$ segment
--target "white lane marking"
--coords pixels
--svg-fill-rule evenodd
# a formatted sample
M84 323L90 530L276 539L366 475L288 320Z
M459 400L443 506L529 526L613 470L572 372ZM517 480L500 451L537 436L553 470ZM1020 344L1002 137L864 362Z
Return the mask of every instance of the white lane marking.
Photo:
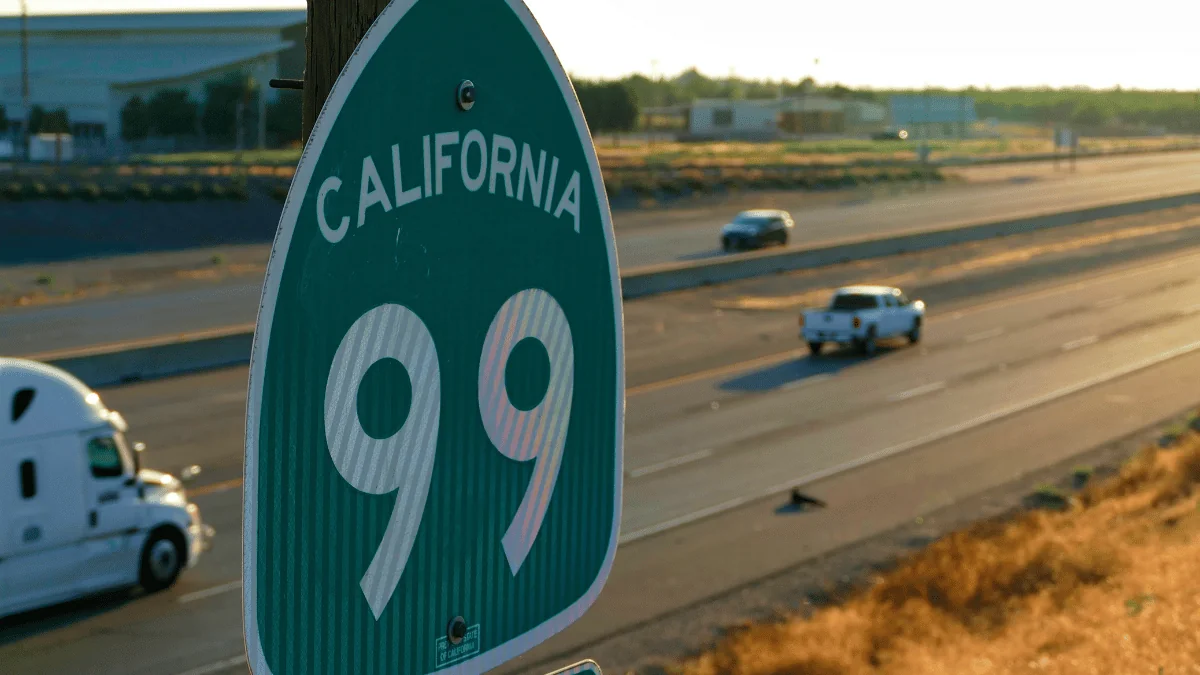
M945 389L947 385L945 381L940 381L924 385L889 396L888 399L893 402L904 400Z
M182 672L178 675L210 675L248 664L247 663L247 657L243 655Z
M206 589L189 593L179 597L178 602L183 603L187 603L211 597L242 588L243 581L239 579L235 581Z
M641 529L630 532L620 537L619 544L626 544L730 510L760 499L833 476L949 437L1111 381L1184 355L1200 350L1200 341L1195 341L1132 364L1022 402L996 410L910 441L894 445L845 463L782 483Z
M1065 343L1061 347L1062 351L1069 351L1091 345L1096 343L1099 341L1099 337L1095 335L1085 337Z
M630 471L630 478L638 478L668 469L704 459L713 455L713 451L709 449L704 449L699 451L678 457L655 464Z
M1097 308L1107 308L1118 304L1125 300L1125 296L1119 295L1096 302L1094 306Z
M783 386L779 389L784 391L797 389L802 387L811 385L830 380L835 376L831 373L825 373L801 379Z
M967 336L964 342L972 343L996 337L1004 333L1004 327L998 327L989 330Z

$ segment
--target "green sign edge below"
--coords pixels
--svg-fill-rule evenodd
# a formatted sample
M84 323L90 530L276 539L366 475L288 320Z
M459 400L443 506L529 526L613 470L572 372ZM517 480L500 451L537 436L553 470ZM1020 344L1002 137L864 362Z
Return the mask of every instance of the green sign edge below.
M375 20L339 74L320 113L302 153L283 208L266 271L251 356L247 403L243 522L243 616L248 665L255 675L271 674L258 634L257 604L257 537L258 433L267 353L280 279L304 197L332 127L359 76L385 38L419 0L392 0ZM504 0L537 44L556 80L573 117L588 164L606 238L614 306L616 310L616 430L613 527L604 561L587 592L567 608L531 630L483 654L439 670L437 674L479 673L495 668L544 642L580 618L593 605L611 572L619 539L623 486L623 454L625 403L625 388L622 296L612 220L598 159L583 113L568 77L547 38L522 0Z

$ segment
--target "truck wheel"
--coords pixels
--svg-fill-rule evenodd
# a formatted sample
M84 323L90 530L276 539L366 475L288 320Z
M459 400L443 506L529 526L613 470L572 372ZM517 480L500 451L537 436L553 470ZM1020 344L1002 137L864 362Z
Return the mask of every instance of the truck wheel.
M808 342L808 346L812 357L816 357L820 356L820 352L823 346L823 342Z
M178 531L171 528L162 528L151 533L143 549L139 579L142 587L149 593L157 592L172 586L177 579L185 563L186 549L183 537Z
M921 320L919 317L914 319L912 330L908 333L909 342L914 344L919 342L921 337Z
M876 343L876 328L873 326L868 329L866 337L859 342L860 351L867 356L874 356L877 350Z

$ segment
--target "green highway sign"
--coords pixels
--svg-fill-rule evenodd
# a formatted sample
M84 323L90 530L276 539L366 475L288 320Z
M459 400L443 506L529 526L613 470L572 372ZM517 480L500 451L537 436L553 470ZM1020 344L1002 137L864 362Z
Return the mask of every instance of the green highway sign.
M598 664L591 660L585 660L572 665L550 673L547 675L603 675Z
M612 223L594 146L570 82L539 27L520 0L393 0L375 21L335 83L301 157L280 221L264 285L250 369L245 467L244 620L249 663L254 673L483 673L534 647L579 618L597 598L614 560L621 509L624 377L621 299Z

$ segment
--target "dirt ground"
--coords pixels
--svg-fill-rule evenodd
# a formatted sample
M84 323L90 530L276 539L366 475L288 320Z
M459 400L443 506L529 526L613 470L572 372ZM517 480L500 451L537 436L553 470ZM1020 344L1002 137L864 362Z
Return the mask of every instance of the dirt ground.
M877 576L843 602L807 616L744 627L707 652L672 669L687 675L878 675L907 673L1000 675L1014 673L1200 673L1200 586L1196 581L1200 572L1200 419L1195 416L1167 434L1159 445L1147 447L1110 478L1092 481L1087 467L1075 471L1079 482L1092 482L1077 493L1046 486L1030 497L1032 509L1012 519L982 522L949 534L903 561L895 570Z

